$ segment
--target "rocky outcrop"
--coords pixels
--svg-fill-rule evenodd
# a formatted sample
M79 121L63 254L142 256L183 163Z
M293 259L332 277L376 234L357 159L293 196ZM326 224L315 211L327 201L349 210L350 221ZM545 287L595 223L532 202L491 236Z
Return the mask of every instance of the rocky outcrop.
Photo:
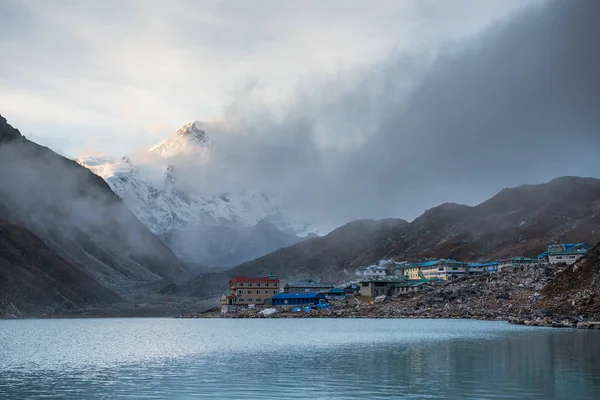
M23 138L19 131L8 124L6 119L0 115L0 143L7 142Z
M573 265L568 267L563 271L556 275L556 279L544 288L542 292L544 296L542 303L544 307L556 313L566 314L582 318L589 319L600 320L600 243L589 251L583 258Z

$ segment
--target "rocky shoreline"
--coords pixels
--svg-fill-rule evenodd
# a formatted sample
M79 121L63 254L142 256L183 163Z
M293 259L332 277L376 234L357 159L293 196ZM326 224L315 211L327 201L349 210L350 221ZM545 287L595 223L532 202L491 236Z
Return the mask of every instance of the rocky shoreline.
M266 308L246 309L237 313L221 314L220 309L215 308L196 314L179 315L174 318L243 318L290 318L294 319L315 318L392 319L470 319L492 321L505 321L512 324L536 327L591 329L600 330L600 321L581 321L571 317L558 318L538 317L529 319L512 316L492 316L496 313L487 313L483 315L475 314L462 315L454 313L412 312L404 312L392 311L389 305L385 306L371 305L367 307L348 308L338 303L333 303L333 308L329 310L318 310L314 309L309 312L302 311L293 313L290 309L280 310L272 314L265 315L260 312L271 309Z
M547 266L459 279L439 286L432 290L416 293L404 294L394 298L386 298L378 303L366 298L354 298L333 302L331 309L322 309L314 308L309 312L302 311L294 313L289 309L280 309L268 315L263 314L264 308L244 308L222 315L219 307L195 314L181 315L178 317L197 318L417 318L440 319L471 319L501 321L506 321L513 324L537 327L596 329L600 330L600 320L595 313L587 313L584 306L594 299L594 292L589 290L578 291L576 298L568 300L572 306L572 313L559 313L546 306L553 302L542 294L544 290L558 275L564 273L565 268ZM583 308L576 308L579 303Z
M265 315L260 313L266 309L244 310L236 313L222 314L216 308L197 314L180 315L175 318L292 318L298 319L307 318L351 318L374 319L398 319L402 318L411 319L469 319L493 321L505 321L512 324L536 327L591 329L600 330L600 321L582 321L569 317L561 319L556 318L540 317L529 319L510 316L494 316L488 313L484 315L472 314L462 315L453 313L413 312L393 312L387 307L370 306L350 309L333 302L333 310L312 310L308 312L302 311L294 313L289 310L279 310L273 314Z

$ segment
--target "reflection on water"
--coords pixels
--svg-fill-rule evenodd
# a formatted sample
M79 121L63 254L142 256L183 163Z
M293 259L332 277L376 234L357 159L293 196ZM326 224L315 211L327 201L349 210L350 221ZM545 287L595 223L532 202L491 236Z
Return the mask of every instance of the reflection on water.
M448 320L183 320L161 319L89 319L85 320L50 320L0 321L0 399L41 398L170 398L305 399L408 399L413 398L450 399L600 399L600 332L519 327L504 323Z

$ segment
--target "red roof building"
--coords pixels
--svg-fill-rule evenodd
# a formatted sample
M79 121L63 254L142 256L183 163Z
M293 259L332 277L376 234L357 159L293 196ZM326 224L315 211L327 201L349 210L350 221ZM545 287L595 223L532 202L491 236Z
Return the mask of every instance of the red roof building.
M275 275L271 274L269 276L263 277L257 277L237 276L231 279L229 283L231 292L228 296L224 294L221 298L221 304L228 305L237 305L242 306L251 304L260 305L271 305L273 296L279 292L280 285L280 281Z
M232 278L230 282L243 283L268 283L275 282L279 283L280 282L278 278L273 275L269 275L271 276L263 277L257 277L237 276L233 278Z

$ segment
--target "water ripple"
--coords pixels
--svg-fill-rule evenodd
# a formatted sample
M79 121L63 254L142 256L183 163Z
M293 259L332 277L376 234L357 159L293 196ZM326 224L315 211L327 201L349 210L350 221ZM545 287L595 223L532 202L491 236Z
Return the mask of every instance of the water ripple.
M122 319L89 319L85 320L50 320L0 321L0 399L38 398L85 399L215 399L225 397L247 399L488 399L600 399L600 336L598 332L534 329L493 322L441 320L223 320Z

